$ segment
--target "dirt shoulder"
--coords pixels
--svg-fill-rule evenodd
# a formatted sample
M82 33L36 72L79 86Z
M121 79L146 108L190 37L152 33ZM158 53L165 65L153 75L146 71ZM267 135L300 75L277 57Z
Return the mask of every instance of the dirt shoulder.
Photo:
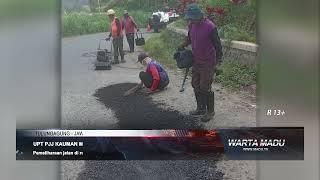
M224 88L219 84L213 83L212 87L215 93L215 108L216 114L214 119L205 124L205 127L209 129L221 127L247 127L256 126L256 108L254 98L246 91L232 92ZM153 100L160 103L165 104L164 108L168 108L177 110L182 113L187 114L196 107L195 97L194 96L193 89L191 86L191 78L188 78L186 82L186 88L184 92L179 92L181 85L183 77L183 72L176 70L168 70L169 73L170 83L166 91L161 92L152 96Z

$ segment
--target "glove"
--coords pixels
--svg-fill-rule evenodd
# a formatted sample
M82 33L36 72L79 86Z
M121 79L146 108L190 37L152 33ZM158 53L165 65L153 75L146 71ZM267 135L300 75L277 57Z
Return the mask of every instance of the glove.
M112 38L108 37L107 36L106 41L110 41L110 39Z

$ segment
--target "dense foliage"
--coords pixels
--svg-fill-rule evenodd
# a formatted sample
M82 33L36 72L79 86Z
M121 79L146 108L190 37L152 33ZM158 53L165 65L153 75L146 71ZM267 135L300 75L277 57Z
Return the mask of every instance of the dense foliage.
M198 3L207 17L214 21L217 26L219 30L220 37L228 40L235 40L252 42L256 42L256 0L197 0ZM184 19L180 19L176 24L180 28L186 28L187 23Z

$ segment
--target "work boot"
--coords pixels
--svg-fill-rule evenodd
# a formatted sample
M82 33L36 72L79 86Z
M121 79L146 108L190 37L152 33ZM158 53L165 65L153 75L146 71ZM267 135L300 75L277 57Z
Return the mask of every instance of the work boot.
M112 64L119 64L119 61L118 56L114 56L114 62L113 60Z
M207 112L203 118L202 119L203 122L207 122L211 120L214 116L215 115L214 100L214 92L210 92L207 96L206 107L207 108Z
M195 93L196 100L197 106L196 110L190 112L189 114L193 116L198 116L203 115L207 112L206 111L204 104L203 98L200 93Z

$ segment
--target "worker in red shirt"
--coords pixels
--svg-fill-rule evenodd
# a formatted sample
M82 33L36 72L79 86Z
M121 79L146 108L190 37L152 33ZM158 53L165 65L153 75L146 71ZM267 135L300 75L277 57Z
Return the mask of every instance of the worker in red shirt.
M120 53L121 59L121 63L125 63L123 48L123 35L121 21L116 17L115 12L113 9L109 9L107 12L107 16L108 15L111 22L111 30L108 38L106 39L109 40L112 36L112 40L114 52L114 64L119 64L119 59L118 57Z
M129 44L131 54L133 51L134 53L134 38L135 30L139 31L137 25L132 16L129 16L128 12L126 9L124 12L124 16L122 20L122 25L125 32L128 44Z
M167 73L161 65L154 60L149 57L146 53L140 53L138 56L138 62L139 62L144 66L145 70L146 71L142 71L139 73L139 77L141 81L140 85L144 85L145 87L149 88L147 94L151 94L159 90L162 90L169 85L169 78Z
M125 92L124 95L125 96L132 94L143 87L144 86L148 88L147 95L151 94L155 92L163 90L168 86L169 82L169 78L167 73L161 65L154 60L149 57L146 53L140 53L138 56L138 62L139 62L144 66L145 70L146 71L142 71L139 73L139 77L141 81L139 84Z

